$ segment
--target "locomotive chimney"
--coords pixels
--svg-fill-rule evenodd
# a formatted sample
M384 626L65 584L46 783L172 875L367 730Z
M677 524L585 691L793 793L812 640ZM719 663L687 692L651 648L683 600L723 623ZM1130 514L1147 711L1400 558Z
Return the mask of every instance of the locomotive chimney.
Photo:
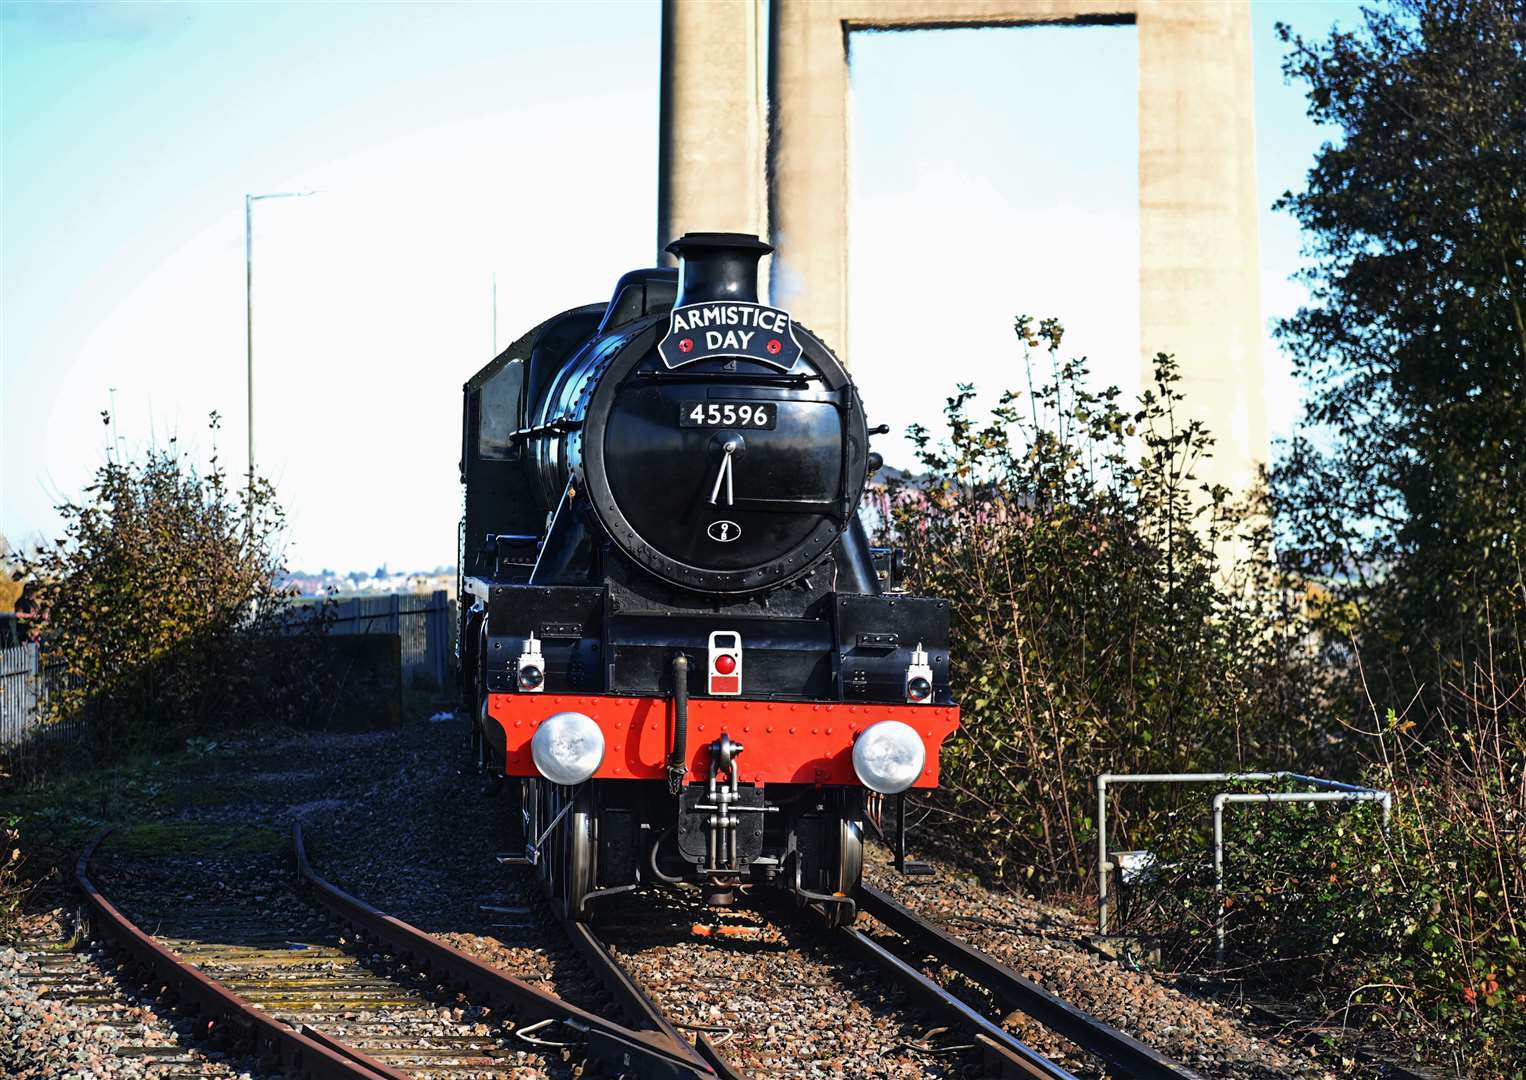
M679 282L676 306L712 301L758 302L758 263L762 256L773 251L773 247L751 234L710 232L691 232L670 243L665 249L679 259Z

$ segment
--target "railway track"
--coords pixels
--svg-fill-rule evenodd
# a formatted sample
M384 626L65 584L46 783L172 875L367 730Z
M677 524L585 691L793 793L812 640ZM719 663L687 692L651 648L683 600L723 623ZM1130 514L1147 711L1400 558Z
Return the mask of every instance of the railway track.
M92 1054L135 1063L138 1070L156 1080L233 1080L241 1076L261 1076L254 1061L233 1057L214 1060L197 1049L205 1043L195 1019L157 1008L153 996L138 989L105 956L66 937L31 937L19 943L27 961L12 971L17 1003L35 994L39 1009L70 1008L88 1010L93 1034L107 1028L113 1036L107 1045L94 1045L83 1027L63 1035L48 1052L88 1062ZM14 1042L7 1046L4 1031L0 1029L0 1075L38 1075L39 1062ZM8 1015L3 1023L25 1023ZM14 999L5 996L6 1006Z
M1116 1028L1079 1009L901 905L885 893L864 882L859 891L860 908L897 935L911 952L937 960L986 992L1005 1010L1019 1010L1099 1060L1107 1075L1138 1080L1204 1080L1196 1071L1172 1060ZM853 947L890 970L923 983L919 993L933 1008L976 1030L977 1042L998 1042L1005 1032L977 1010L942 987L884 945L855 927L842 928ZM1009 1036L1020 1047L1007 1048L1033 1076L1068 1076L1067 1071L1044 1072L1045 1067L1060 1068L1051 1062L1030 1060L1032 1050Z
M308 860L299 827L292 838L298 870L313 902L305 911L224 903L198 905L192 898L156 915L151 934L127 917L91 880L88 865L104 833L83 851L75 871L95 932L116 941L146 975L150 987L198 1013L194 1037L276 1059L284 1072L326 1080L405 1080L409 1077L467 1078L505 1075L523 1065L526 1052L555 1062L573 1048L612 1075L688 1079L722 1077L697 1047L663 1026L653 1005L641 1010L630 997L617 999L653 1030L638 1030L585 1010L477 960L346 893L319 876ZM465 1034L449 1022L464 1005L476 1021ZM333 918L350 928L335 932Z
M1090 1056L1102 1075L1133 1080L1204 1080L1198 1073L1068 1003L990 957L962 943L869 885L861 886L860 909L879 923L875 933L866 932L866 923L820 931L829 945L852 956L857 962L882 970L911 1006L930 1012L952 1029L968 1033L971 1049L980 1057L983 1074L1010 1080L1077 1080L1073 1071L1022 1041L991 1017L1019 1010ZM923 970L923 961L930 959L951 969L997 1007L982 1011ZM604 959L612 956L612 950L584 926L572 924Z
M613 994L618 1004L651 1028L639 1031L580 1008L478 960L347 893L316 874L307 858L300 825L294 825L293 837L298 873L320 904L345 921L412 962L433 972L435 977L460 986L471 996L510 1008L526 1026L557 1021L585 1038L588 1057L611 1066L616 1072L663 1078L715 1077L715 1071L701 1051L678 1035L634 982Z
M587 925L558 915L559 922L578 952L603 983L614 999L622 1005L629 1014L641 1017L645 1027L661 1033L687 1053L690 1044L665 1015L640 982L618 962L613 953ZM729 1062L704 1032L696 1032L693 1047L697 1061L722 1080L744 1080L745 1075Z
M300 826L292 835L297 870L311 903L293 910L192 903L161 914L150 934L133 923L100 892L87 872L100 836L82 854L75 872L97 930L111 937L202 1017L197 1035L263 1051L290 1073L335 1080L406 1080L409 1076L462 1079L503 1074L531 1053L553 1062L577 1052L614 1075L727 1079L745 1076L702 1031L687 1039L606 941L588 926L557 916L561 929L632 1027L583 1009L476 959L347 893L318 875L308 858ZM922 918L867 884L860 894L861 910L874 921L822 932L830 945L884 972L910 1003L968 1035L987 1075L1020 1080L1076 1080L1071 1070L1023 1042L991 1017L1017 1009L1089 1054L1104 1075L1139 1080L1201 1080L1198 1074L1069 1004ZM955 972L978 993L958 993L925 971L931 961ZM465 1007L476 1021L465 1034L437 1021L442 1010Z
M106 832L92 839L76 863L76 881L84 897L93 934L109 936L139 967L148 987L162 997L173 997L177 1004L193 1009L201 1016L193 1035L212 1044L233 1045L255 1053L276 1058L285 1071L324 1080L400 1080L401 1074L369 1055L302 1022L281 1019L233 989L241 972L224 972L226 983L213 978L192 958L178 955L172 944L194 952L194 942L169 937L163 940L142 930L105 897L89 876L89 863ZM264 941L251 936L227 952L229 962L241 950L246 961L263 954L274 962L274 950L259 950ZM290 973L312 978L344 954L330 956L322 949L307 964ZM266 986L296 995L297 985L267 977ZM203 953L200 960L214 970L222 966L217 956ZM207 914L191 909L185 912L191 925ZM350 972L335 972L336 979L345 980Z

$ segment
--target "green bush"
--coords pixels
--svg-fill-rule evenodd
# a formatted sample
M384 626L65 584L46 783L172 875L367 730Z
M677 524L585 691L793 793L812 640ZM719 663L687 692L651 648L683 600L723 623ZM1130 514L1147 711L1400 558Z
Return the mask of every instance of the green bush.
M307 683L291 661L272 663L272 658L292 652L275 648L289 596L278 584L283 519L269 484L258 480L242 493L233 491L214 451L208 471L200 472L172 441L168 449L150 448L138 462L108 456L80 501L61 505L65 536L25 557L22 567L37 587L45 658L61 672L49 699L50 721L78 723L86 733L86 749L109 744L111 754L178 744L186 735L228 722L257 706L263 723L277 723L302 706Z
M1194 481L1194 468L1212 449L1212 438L1198 421L1183 421L1175 362L1158 356L1152 385L1132 410L1123 408L1118 390L1088 391L1084 361L1060 360L1060 325L1019 318L1015 327L1025 350L1030 389L1007 391L985 424L970 417L971 387L961 387L946 407L950 436L936 445L923 428L912 431L927 476L892 490L894 539L908 552L915 590L954 599L952 673L964 707L963 729L942 756L940 808L964 832L982 837L997 877L1025 880L1037 888L1077 889L1094 864L1094 778L1101 772L1214 770L1277 767L1317 760L1327 742L1297 693L1303 644L1277 627L1283 596L1266 556L1265 524L1254 503L1238 504ZM1176 790L1127 788L1117 838L1143 847L1184 794ZM1041 346L1049 378L1032 386Z
M1075 895L1093 867L1097 773L1292 769L1361 781L1393 793L1392 821L1385 832L1375 805L1243 805L1227 811L1228 977L1259 979L1280 993L1308 994L1352 1024L1376 1025L1482 1076L1522 1076L1513 1062L1526 1059L1526 967L1520 920L1526 915L1526 688L1516 626L1526 587L1486 599L1512 622L1459 656L1419 662L1423 642L1408 655L1410 690L1396 700L1386 679L1378 701L1349 695L1363 680L1356 646L1331 630L1340 596L1325 582L1294 587L1271 562L1265 519L1254 500L1239 504L1193 480L1194 464L1213 447L1201 425L1183 422L1174 363L1158 357L1153 384L1127 412L1117 391L1088 392L1083 363L1059 360L1059 325L1018 319L1031 386L1006 393L985 423L971 419L972 389L962 386L945 409L951 435L939 444L914 430L926 476L892 486L892 540L907 550L915 589L954 600L952 674L964 708L962 731L945 747L932 836L1010 883ZM1162 935L1177 965L1211 967L1216 920L1209 799L1204 787L1124 787L1109 815L1112 848L1149 848L1157 857L1160 880L1132 891L1125 929ZM1039 346L1049 376L1033 386ZM1426 671L1436 682L1417 694Z
M1449 713L1426 721L1390 710L1352 737L1368 759L1364 782L1392 793L1392 816L1386 833L1373 803L1352 809L1335 806L1240 806L1227 830L1225 885L1231 972L1323 996L1328 1010L1348 1022L1384 1028L1406 1043L1419 1038L1429 1057L1442 1057L1480 1077L1519 1077L1526 1058L1526 954L1522 935L1526 901L1526 686L1499 687L1481 672L1472 685L1447 687L1440 696ZM1136 929L1168 931L1189 957L1207 955L1212 939L1213 894L1200 819L1159 841L1159 859L1179 872L1150 888L1151 903L1132 917Z

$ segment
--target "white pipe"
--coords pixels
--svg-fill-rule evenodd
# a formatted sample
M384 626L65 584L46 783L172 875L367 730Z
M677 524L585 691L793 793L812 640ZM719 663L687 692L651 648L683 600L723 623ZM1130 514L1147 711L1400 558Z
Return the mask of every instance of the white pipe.
M1099 904L1098 911L1098 934L1107 935L1109 915L1107 836L1107 788L1110 783L1192 783L1246 781L1263 782L1281 780L1307 784L1324 790L1310 793L1286 792L1264 794L1220 793L1214 797L1215 877L1219 902L1217 943L1220 963L1224 945L1222 891L1222 808L1229 802L1298 802L1377 801L1382 805L1382 825L1386 832L1391 817L1391 795L1387 792L1285 770L1267 772L1249 772L1101 774L1097 777L1097 869Z
M1223 813L1225 805L1233 803L1309 803L1367 801L1378 801L1384 805L1384 823L1386 828L1390 796L1387 792L1341 785L1344 790L1314 792L1242 793L1219 793L1213 798L1216 919L1216 963L1222 968L1225 945L1225 930L1226 912L1223 900Z

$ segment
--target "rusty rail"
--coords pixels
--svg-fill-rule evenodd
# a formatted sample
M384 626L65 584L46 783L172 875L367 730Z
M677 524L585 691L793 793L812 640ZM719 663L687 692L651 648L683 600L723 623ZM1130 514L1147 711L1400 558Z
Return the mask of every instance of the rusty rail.
M74 876L92 914L92 928L106 930L129 953L159 975L170 986L209 1018L202 1034L212 1036L220 1023L250 1044L275 1050L289 1075L307 1076L315 1080L409 1080L408 1076L390 1068L358 1050L311 1029L297 1030L265 1013L176 956L135 925L103 895L87 874L90 860L111 829L103 829L90 840L78 859Z
M716 1080L717 1072L680 1036L676 1044L666 1034L636 1031L575 1006L480 961L353 896L318 875L307 858L300 824L293 824L293 840L298 872L321 904L343 920L381 940L391 950L435 971L436 975L466 987L469 992L511 1007L523 1018L533 1021L555 1019L584 1034L589 1055L619 1070L635 1070L638 1076L678 1080Z
M729 1062L704 1032L696 1032L692 1046L674 1027L638 980L621 965L606 944L597 937L587 924L575 921L555 909L553 904L552 910L575 947L610 992L631 1015L641 1017L644 1024L667 1037L684 1050L686 1056L700 1068L712 1073L720 1080L745 1080L745 1075Z
M988 1069L1002 1080L1078 1080L1071 1072L1032 1048L955 996L942 986L865 934L850 925L832 931L855 951L860 958L880 966L905 989L931 1011L972 1032Z
M1173 1061L1125 1033L1079 1009L986 954L975 949L916 914L870 884L861 884L859 896L862 909L917 947L988 990L1008 1008L1016 1008L1106 1063L1112 1074L1143 1080L1202 1080L1198 1073L1186 1066Z

